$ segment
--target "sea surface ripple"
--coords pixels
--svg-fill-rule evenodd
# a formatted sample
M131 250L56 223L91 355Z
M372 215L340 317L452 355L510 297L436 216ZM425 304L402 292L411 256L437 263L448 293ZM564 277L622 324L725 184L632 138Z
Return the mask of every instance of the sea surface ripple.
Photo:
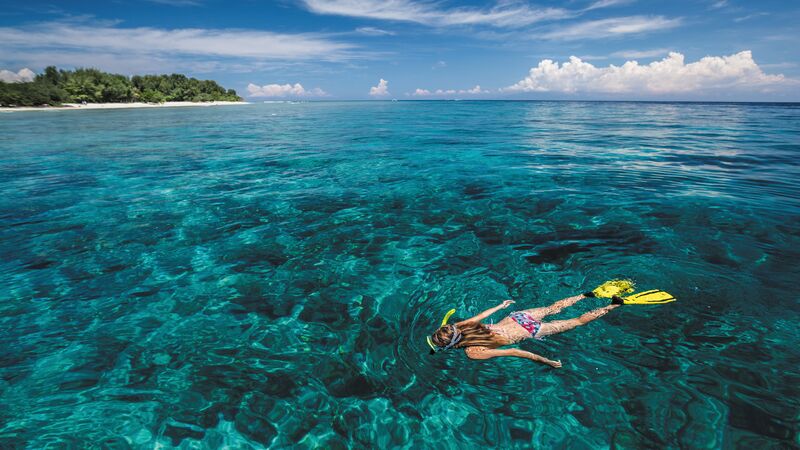
M0 425L0 448L263 448L531 448L784 448L800 446L800 334L797 293L800 265L800 104L747 104L538 102L352 102L284 103L211 108L11 113L0 116ZM640 289L665 288L680 300L664 306L626 306L585 327L520 347L564 362L560 371L523 360L468 361L460 351L429 356L424 339L450 307L466 318L511 297L521 308L545 305L616 277L632 278ZM604 302L588 298L556 318L573 317Z

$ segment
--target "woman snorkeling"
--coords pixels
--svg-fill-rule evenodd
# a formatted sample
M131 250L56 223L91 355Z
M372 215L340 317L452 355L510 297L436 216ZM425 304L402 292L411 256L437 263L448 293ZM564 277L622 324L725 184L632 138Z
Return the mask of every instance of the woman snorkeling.
M612 310L624 304L657 304L666 303L676 300L671 295L663 291L655 290L643 292L623 299L620 295L633 291L633 283L626 280L610 280L592 291L560 300L547 307L532 308L513 312L496 324L484 324L480 322L498 311L509 307L514 301L508 300L473 317L453 324L447 324L448 317L456 311L452 309L445 317L440 328L427 339L433 353L454 348L463 348L470 359L487 359L503 356L510 356L528 359L557 368L562 366L561 361L549 359L531 352L516 348L500 349L499 347L515 344L530 338L538 338L561 333L586 324L603 316ZM543 322L544 317L555 314L587 297L600 297L613 299L610 304L571 319Z

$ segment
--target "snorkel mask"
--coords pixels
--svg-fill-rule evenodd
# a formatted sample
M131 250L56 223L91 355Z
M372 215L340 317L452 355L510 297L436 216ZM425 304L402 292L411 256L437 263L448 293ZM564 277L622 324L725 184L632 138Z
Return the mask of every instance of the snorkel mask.
M452 327L453 333L450 342L446 346L442 347L437 347L433 342L430 336L426 336L426 341L431 349L430 354L433 355L438 351L442 351L447 350L451 348L459 342L460 342L463 336L459 330L453 325L449 325ZM446 326L449 319L456 311L455 309L450 309L445 315L441 323L440 327Z

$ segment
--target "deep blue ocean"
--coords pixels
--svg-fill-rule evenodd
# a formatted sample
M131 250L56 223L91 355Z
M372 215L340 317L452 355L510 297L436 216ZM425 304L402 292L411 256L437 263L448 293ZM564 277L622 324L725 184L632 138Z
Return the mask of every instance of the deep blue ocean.
M539 102L332 102L134 110L0 113L0 448L531 448L792 448L800 445L800 104L745 104ZM661 306L625 306L596 321L562 335L521 343L521 348L564 362L560 370L519 359L468 360L460 350L429 356L425 339L451 307L464 319L511 297L519 308L540 306L590 289L610 278L632 278L640 290L661 288L679 299ZM554 318L571 318L608 301L589 298Z

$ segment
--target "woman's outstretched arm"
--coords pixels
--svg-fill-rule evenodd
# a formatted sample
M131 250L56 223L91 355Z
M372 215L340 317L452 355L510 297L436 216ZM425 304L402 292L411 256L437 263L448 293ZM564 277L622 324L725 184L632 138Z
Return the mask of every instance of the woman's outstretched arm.
M516 348L502 349L491 349L486 347L476 346L465 348L465 352L469 358L482 360L496 357L507 356L529 359L533 361L548 365L555 368L560 368L562 365L560 361L554 361L533 353Z
M492 308L490 308L473 317L460 322L459 323L475 322L479 322L487 318L494 313L501 309L504 309L515 302L512 300L505 300L500 304Z

